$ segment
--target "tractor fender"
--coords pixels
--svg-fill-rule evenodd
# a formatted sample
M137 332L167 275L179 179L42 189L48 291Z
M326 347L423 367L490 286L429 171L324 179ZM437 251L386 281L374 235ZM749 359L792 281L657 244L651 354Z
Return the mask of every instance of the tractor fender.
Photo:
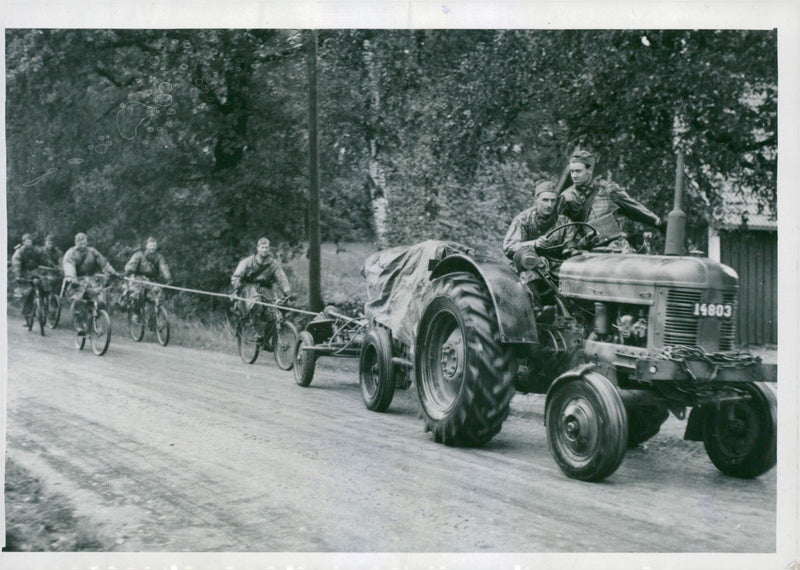
M594 371L607 378L615 387L618 383L616 373L613 367L605 366L599 363L592 362L588 362L575 367L561 374L552 382L548 388L546 398L546 407L549 402L556 388L565 383L581 377L589 371Z
M520 282L518 276L508 265L489 258L481 258L458 254L453 254L436 263L430 275L431 280L456 272L469 272L481 279L487 289L495 310L502 343L525 344L539 344L532 295L526 286Z

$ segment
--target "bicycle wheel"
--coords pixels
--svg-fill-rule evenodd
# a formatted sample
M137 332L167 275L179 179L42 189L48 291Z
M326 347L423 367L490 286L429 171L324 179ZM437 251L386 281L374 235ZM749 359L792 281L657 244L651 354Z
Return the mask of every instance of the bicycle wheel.
M281 370L291 370L294 364L299 334L295 326L290 322L284 320L279 326L273 337L273 346L275 360Z
M74 340L75 347L79 350L83 350L86 340L86 329L89 328L82 325L81 321L77 315L73 312L72 318L73 322Z
M155 314L155 324L157 340L163 346L167 346L170 339L170 324L168 318L168 314L166 310L163 306L158 305Z
M41 336L45 335L46 314L46 310L43 304L43 299L40 293L37 291L35 294L34 299L33 312L38 323Z
M56 328L60 320L61 312L61 299L56 293L52 293L48 296L47 303L47 321L49 328L54 329Z
M94 353L99 356L105 354L110 344L111 328L110 318L107 312L103 309L99 309L96 315L92 318L90 342Z
M139 342L143 339L145 332L145 322L144 307L143 306L129 307L127 313L128 328L130 336L134 341Z
M250 318L244 317L237 326L236 334L237 338L237 346L240 357L245 364L253 364L256 360L259 354L260 349L258 336L259 332Z
M25 323L26 328L30 331L32 330L35 315L34 310L34 302L32 299L31 304L30 311L24 315ZM23 306L24 308L24 303Z

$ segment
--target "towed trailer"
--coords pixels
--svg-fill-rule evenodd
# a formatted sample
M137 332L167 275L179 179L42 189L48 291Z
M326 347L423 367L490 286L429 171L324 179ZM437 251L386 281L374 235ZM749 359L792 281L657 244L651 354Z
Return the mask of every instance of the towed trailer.
M411 246L402 246L378 252L367 257L361 272L367 283L367 298L363 316L352 317L331 306L327 307L310 321L299 335L294 368L295 381L299 386L306 387L312 383L317 358L324 356L351 358L359 358L359 378L364 405L370 410L378 412L387 411L396 389L406 389L412 384L413 350L416 328L425 305L425 287L428 282L429 266L447 255L472 251L452 242L429 241Z
M393 341L391 333L387 328L364 317L350 317L332 306L328 306L307 324L299 336L294 367L295 382L302 387L308 387L313 379L317 358L324 357L358 358L360 383L364 404L370 410L380 412L385 411L391 403L395 388L406 389L410 384L410 377L405 371L411 365L411 361L401 356L407 348L398 341Z

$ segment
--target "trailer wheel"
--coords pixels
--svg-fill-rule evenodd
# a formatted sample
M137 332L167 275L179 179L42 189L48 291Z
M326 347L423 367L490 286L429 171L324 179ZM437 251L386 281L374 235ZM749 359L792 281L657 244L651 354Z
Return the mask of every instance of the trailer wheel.
M494 306L483 283L470 273L460 272L443 276L431 283L432 300L421 317L415 352L416 384L426 431L431 431L436 442L452 445L482 445L498 433L509 412L510 401L514 394L513 350L499 342L499 332Z
M392 363L392 347L390 335L386 329L379 327L373 327L366 335L360 352L359 375L363 401L367 409L378 412L386 411L391 403L395 391L394 367Z
M568 477L586 481L599 481L611 475L619 466L624 458L628 437L625 407L615 386L606 377L594 372L589 372L580 377L555 386L547 401L545 415L547 427L548 443L556 463Z
M774 385L765 383L743 384L740 388L748 393L749 398L722 402L717 406L706 407L703 438L705 449L711 461L724 474L739 478L754 478L768 471L776 464L777 454L776 438L777 426L777 401Z
M307 331L303 331L299 333L299 338L295 355L294 368L293 366L295 381L299 386L306 387L310 385L314 374L317 355L312 351L307 351L302 348L314 346L314 337Z

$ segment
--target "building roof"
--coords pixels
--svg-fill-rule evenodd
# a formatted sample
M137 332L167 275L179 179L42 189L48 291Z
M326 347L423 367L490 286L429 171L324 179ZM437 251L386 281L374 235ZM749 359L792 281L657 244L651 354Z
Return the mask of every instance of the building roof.
M721 193L723 201L722 206L716 209L714 213L712 224L716 229L739 229L744 226L754 230L777 230L777 214L769 204L760 204L758 198L746 191L737 193L730 189Z

